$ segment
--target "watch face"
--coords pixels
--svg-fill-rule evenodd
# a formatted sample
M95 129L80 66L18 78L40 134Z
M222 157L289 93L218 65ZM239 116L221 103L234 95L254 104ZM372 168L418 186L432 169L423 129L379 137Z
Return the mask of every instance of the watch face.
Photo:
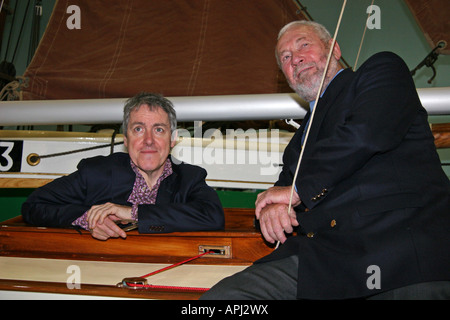
M138 226L136 221L132 220L118 220L120 221L116 221L116 223L119 227L125 231L130 231L136 229L137 229Z

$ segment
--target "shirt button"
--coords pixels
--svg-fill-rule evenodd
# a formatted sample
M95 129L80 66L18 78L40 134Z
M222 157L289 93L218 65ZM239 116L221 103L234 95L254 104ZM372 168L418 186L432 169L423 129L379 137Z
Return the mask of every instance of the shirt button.
M336 220L333 219L330 224L333 229L335 227L337 223L336 224Z
M307 237L309 238L313 238L314 237L314 233L313 232L309 232L308 234L307 232Z

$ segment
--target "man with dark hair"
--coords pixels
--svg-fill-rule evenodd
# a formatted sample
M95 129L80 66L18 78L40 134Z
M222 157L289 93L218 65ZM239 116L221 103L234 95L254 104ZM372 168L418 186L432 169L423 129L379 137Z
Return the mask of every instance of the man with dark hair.
M22 206L22 214L25 222L40 226L56 227L79 226L91 231L93 237L100 240L116 237L126 238L126 233L117 224L121 222L130 222L136 225L140 233L162 233L180 231L216 230L224 228L224 215L220 201L215 191L205 183L207 172L202 168L184 163L176 164L168 156L175 143L177 122L175 110L169 100L159 95L147 93L140 93L126 102L123 121L124 141L129 153L114 153L107 157L101 156L83 160L79 163L77 171L65 177L60 178L34 191Z

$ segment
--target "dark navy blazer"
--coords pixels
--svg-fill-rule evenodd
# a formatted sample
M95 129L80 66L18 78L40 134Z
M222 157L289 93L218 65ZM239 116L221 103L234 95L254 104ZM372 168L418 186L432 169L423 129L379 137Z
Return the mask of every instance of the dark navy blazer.
M117 204L132 206L127 200L132 191L136 175L130 165L130 156L125 153L115 153L107 157L99 156L80 161L77 171L67 176L57 179L33 192L22 206L22 214L24 221L34 225L53 227L69 227L73 221L83 214L92 206L109 202ZM207 172L202 168L184 163L176 164L172 163L173 173L161 182L156 199L156 204L138 206L138 230L142 233L156 233L180 231L217 230L224 228L224 213L219 199L215 191L205 183Z
M427 113L421 104L408 69L403 60L394 54L385 52L374 55L355 72L347 68L333 80L318 103L298 176L295 182L302 203L296 210L300 225L298 236L290 237L285 244L263 260L276 259L293 254L299 255L298 297L310 299L336 299L369 296L391 289L419 282L438 280L450 280L450 183L441 167L427 119ZM304 125L302 125L288 145L283 156L284 166L276 185L285 186L292 185L299 154ZM379 268L381 289L377 289L369 284L374 268Z

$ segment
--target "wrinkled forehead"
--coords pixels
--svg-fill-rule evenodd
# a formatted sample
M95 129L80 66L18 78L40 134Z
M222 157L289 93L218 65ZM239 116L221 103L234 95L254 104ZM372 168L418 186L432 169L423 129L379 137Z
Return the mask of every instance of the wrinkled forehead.
M320 39L313 27L302 25L297 25L291 27L284 32L280 37L277 43L277 50L278 52L286 46L290 44L294 41L299 41L297 40L303 39L320 40Z
M169 120L169 116L165 110L161 106L156 105L141 104L131 111L130 116L130 123L138 121L145 119L155 121L159 123L166 123L170 126Z

